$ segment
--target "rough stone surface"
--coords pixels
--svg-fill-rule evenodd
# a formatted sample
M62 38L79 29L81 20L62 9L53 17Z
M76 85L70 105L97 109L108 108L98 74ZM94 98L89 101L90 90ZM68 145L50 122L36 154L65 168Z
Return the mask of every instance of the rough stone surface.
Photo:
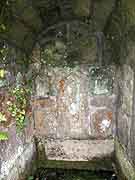
M134 96L135 88L135 81L134 70L125 64L120 70L118 74L118 84L119 90L117 107L116 104L116 93L105 86L100 86L98 81L94 80L94 86L90 75L88 67L81 66L72 69L68 68L53 68L45 69L44 73L36 77L36 96L33 102L33 112L35 123L36 135L40 135L43 142L42 146L39 144L39 150L45 153L41 154L42 158L46 158L53 160L63 160L86 161L101 157L110 156L113 152L113 141L107 139L115 135L116 130L118 139L124 148L122 152L120 146L116 146L117 158L123 164L122 170L127 175L127 179L134 180L135 178L134 168L131 167L133 162L135 166L135 123L134 118L135 100ZM42 31L42 26L47 27L55 24L61 19L66 20L78 17L87 21L92 20L92 25L90 24L92 31L102 31L114 6L114 0L93 1L91 0L75 0L76 4L73 11L72 2L68 0L58 4L52 0L45 1L39 0L37 4L34 1L27 5L28 1L19 1L13 6L14 16L16 16L10 26L10 30L7 34L7 38L15 46L28 54L31 50L37 38L37 32ZM25 131L25 135L19 136L15 134L16 130L14 124L10 127L4 128L0 128L0 130L8 131L10 136L9 140L5 142L0 142L0 179L11 180L20 179L20 174L22 174L31 161L32 156L35 151L35 147L31 140L33 133L30 127ZM135 13L134 8L135 4L135 0L122 0L122 8L125 8L127 14L128 28L134 26ZM93 63L96 58L95 43L92 43L93 49L88 47L81 50L83 60L93 57ZM134 61L134 41L127 44L129 53L126 60L132 64ZM5 86L8 82L0 80L0 87ZM91 92L91 86L94 87L93 94ZM40 67L39 65L36 70L39 71ZM60 13L56 11L60 8ZM28 74L31 77L32 72ZM114 120L116 116L117 121ZM103 79L102 82L107 80ZM67 37L68 40L68 32Z
M34 157L36 152L34 143L30 143L32 144L27 144L24 146L16 148L16 151L14 151L14 155L11 155L13 156L9 158L11 159L2 160L1 165L1 170L0 179L5 180L13 180L22 179L28 175L32 169L34 167L31 167L35 157Z
M12 4L13 20L10 24L10 29L8 33L7 34L7 38L5 39L10 39L11 42L20 49L28 53L32 52L33 45L35 44L35 40L37 40L37 34L43 30L44 28L45 30L50 26L56 24L61 20L65 21L67 20L69 21L73 19L80 19L80 21L83 19L87 21L87 17L90 21L92 18L92 22L89 29L93 29L95 31L103 31L105 25L111 12L112 12L115 1L116 0L104 0L100 1L88 0L77 0L71 1L73 0L68 0L60 1L58 4L56 0L45 0L47 1L40 0L35 2L35 1L30 2L25 0L26 1L17 2Z
M106 158L110 158L113 156L114 148L114 144L112 139L115 134L115 111L116 101L115 86L115 82L114 73L112 73L115 68L110 66L110 73L108 77L110 81L113 79L113 83L111 89L109 85L104 82L104 77L101 73L100 85L98 83L97 78L92 79L91 72L91 67L84 65L79 65L73 68L66 67L62 68L58 67L45 67L37 77L35 83L35 96L33 99L33 109L35 125L35 134L37 138L38 152L38 158L42 161L46 160L47 167L50 167L50 162L47 161L56 161L56 164L59 164L67 162L77 162L75 161L84 162L91 162L95 161L95 164L102 160ZM98 87L98 92L99 92L101 89L101 93L93 94L93 91L96 92L91 86L93 86L93 80L95 84L94 88ZM106 85L104 86L101 85L102 81ZM90 165L88 169L94 169ZM103 166L107 168L106 164ZM82 168L86 168L86 164L85 166ZM102 167L99 168L103 169Z
M0 150L0 178L4 180L20 179L26 176L25 170L29 172L34 159L36 150L35 145L32 141L32 138L35 132L35 136L41 138L41 142L38 140L38 149L40 156L37 157L44 161L48 156L48 158L70 161L94 162L96 165L96 158L99 160L107 158L111 158L114 150L113 145L112 137L114 133L115 128L114 124L115 120L115 109L116 97L115 92L108 88L110 91L109 95L102 87L102 94L93 95L91 86L94 85L90 82L95 81L91 79L90 67L85 65L79 65L72 68L66 67L62 68L58 67L43 67L39 73L35 81L35 94L32 101L33 118L21 134L16 134L16 127L14 123L6 127L0 127L0 131L5 131L9 133L9 140L0 142L1 149ZM113 73L112 75L108 78L113 78ZM89 169L93 169L91 165ZM100 85L98 89L100 90ZM34 126L35 131L33 129Z
M34 142L32 142L33 131L32 124L28 124L30 125L25 129L23 133L19 134L16 134L16 128L14 123L9 126L9 127L1 129L3 128L1 126L0 130L3 130L4 132L8 132L9 136L9 139L6 141L1 141L0 144L0 179L5 180L15 180L20 179L24 176L26 175L25 172L28 173L28 171L32 169L31 167L32 163L34 160L35 153L36 151Z
M127 0L122 0L123 9L124 7L127 12L128 21L128 25L133 26L135 23L134 24L135 16L134 8L135 6L135 1L131 0L125 1Z
M40 81L38 76L36 80L36 93L37 99L33 100L34 115L35 123L35 127L38 133L49 137L61 139L79 139L100 138L98 139L106 138L112 136L114 131L115 113L115 108L116 96L111 90L111 95L92 95L91 91L92 81L90 76L89 67L83 66L78 66L74 68L58 68L58 67L46 69L44 74L40 75Z
M126 153L125 148L125 146L124 148L116 138L115 142L115 146L116 158L116 164L119 177L120 178L122 179L133 180L135 179L135 168L129 159Z
M117 110L117 134L120 141L122 145L123 145L126 147L128 155L130 156L130 150L131 146L135 146L131 143L131 131L133 119L133 108L134 84L134 72L129 65L124 65L121 70L119 82L118 81L120 91L119 100L119 107Z
M94 22L95 30L98 31L102 31L106 23L110 13L110 11L111 13L115 4L115 2L116 1L112 0L107 1L109 0L104 0L102 1L97 1L99 2L95 3L94 8L94 12L93 16L94 18Z
M92 1L90 0L83 0L85 1L78 0L74 0L74 4L73 2L74 6L74 8L73 9L76 15L79 16L86 16L86 17L90 15L91 12L90 11L91 9L90 8Z
M45 143L44 141L46 156L47 160L54 160L73 161L90 161L96 158L98 159L102 159L106 157L111 157L114 151L114 145L113 140L80 140L82 141L76 140L67 140L63 141L57 140L45 140Z
M119 75L118 80L119 92L117 108L116 119L117 119L116 124L117 136L115 145L116 159L118 163L119 164L117 164L120 170L120 173L124 175L126 178L124 179L135 179L135 171L134 167L135 163L135 124L134 118L135 108L135 99L134 95L135 89L135 79L134 70L131 66L127 65L123 65L120 70L118 74Z

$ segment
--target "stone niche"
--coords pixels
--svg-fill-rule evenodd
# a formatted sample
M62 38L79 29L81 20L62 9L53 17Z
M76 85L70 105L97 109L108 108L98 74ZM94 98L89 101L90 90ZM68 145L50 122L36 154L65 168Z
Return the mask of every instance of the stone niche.
M84 169L88 168L92 170L94 169L102 169L110 167L102 164L99 165L99 161L109 159L109 164L111 164L110 158L112 157L114 150L114 146L113 137L115 133L115 121L116 93L115 70L115 66L103 67L99 67L97 64L97 53L103 49L102 47L97 47L97 37L89 31L88 25L77 21L73 21L68 23L53 28L51 32L46 35L48 38L48 43L45 37L39 40L41 49L37 47L37 52L40 51L40 53L35 53L33 60L36 59L35 64L39 64L34 72L38 70L35 80L35 85L33 101L33 112L35 131L35 133L37 140L39 162L42 159L45 167L56 167L58 164L62 166L66 161L68 168L72 164L71 161L81 161L90 162L92 166L86 165ZM54 33L51 37L52 42L49 39L52 31ZM93 163L99 166L98 168L93 167ZM55 164L47 161L54 161L57 160ZM103 147L103 151L101 151L101 147ZM99 160L97 164L97 159Z

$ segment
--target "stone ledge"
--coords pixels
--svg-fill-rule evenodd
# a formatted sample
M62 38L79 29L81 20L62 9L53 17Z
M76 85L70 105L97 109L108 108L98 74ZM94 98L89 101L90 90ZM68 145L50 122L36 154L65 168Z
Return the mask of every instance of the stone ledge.
M114 151L114 144L113 140L67 140L63 141L57 140L50 141L52 140L46 140L45 143L45 147L46 155L48 160L55 160L74 161L89 161L94 159L97 158L111 157Z
M114 151L114 144L113 140L48 140L42 139L42 144L41 141L38 145L38 149L41 149L41 152L39 150L39 154L43 153L42 151L45 151L45 156L40 158L39 159L39 164L47 168L58 168L79 169L100 170L105 170L112 169L112 163Z

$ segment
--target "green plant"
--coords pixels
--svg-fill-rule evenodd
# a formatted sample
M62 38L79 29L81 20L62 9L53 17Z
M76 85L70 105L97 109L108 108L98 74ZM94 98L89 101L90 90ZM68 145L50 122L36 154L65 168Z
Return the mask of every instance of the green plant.
M6 122L7 120L5 116L1 111L0 113L0 122Z
M8 140L9 137L7 132L0 132L0 141L7 140Z
M12 89L10 93L11 93L11 95L15 98L15 102L8 101L7 104L8 106L8 110L11 114L14 119L15 117L17 129L19 131L23 129L25 125L25 120L26 114L27 104L28 106L27 100L30 92L29 89L25 89L21 87L17 87L13 89Z
M47 48L43 49L42 48L41 55L41 63L44 64L49 65L55 67L55 66L59 66L63 67L67 65L67 60L66 62L67 57L68 53L67 55L67 50L65 45L61 42L57 42L56 44L58 45L53 45L51 44L45 47Z
M7 45L8 44L3 41L0 41L0 62L3 64L7 64L7 59L9 52L9 46ZM5 70L1 69L1 73L3 73L4 71ZM4 73L4 74L5 74L6 73Z
M4 69L0 69L0 78L4 78L6 73L6 72Z

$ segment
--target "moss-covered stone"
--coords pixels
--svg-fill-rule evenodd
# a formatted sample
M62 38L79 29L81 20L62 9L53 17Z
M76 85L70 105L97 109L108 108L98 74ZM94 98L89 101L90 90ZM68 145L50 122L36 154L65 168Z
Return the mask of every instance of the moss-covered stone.
M80 0L75 0L73 1L74 7L75 8L73 8L76 15L79 16L83 16L81 17L85 16L89 16L90 12L90 8L91 0L82 0L84 1Z
M130 64L134 64L134 60L132 60L132 62L130 57L132 52L131 52L135 45L134 45L135 40L134 36L135 32L135 10L134 12L135 6L135 1L133 0L128 0L130 1L125 0L117 1L115 7L108 21L104 30L105 30L105 32L108 44L107 45L111 55L111 61L112 61L118 64L122 64L126 63Z
M97 171L98 170L111 170L109 171L113 170L112 163L112 159L106 158L102 159L97 159L90 161L85 161L87 162L83 161L82 162L70 161L61 161L49 160L45 160L39 161L39 167L48 168L69 169L87 170Z
M118 171L119 176L123 179L128 180L135 180L135 168L129 160L127 156L126 152L124 148L119 142L116 138L115 143L115 149L116 163L116 167Z
M129 1L125 0L122 0L122 7L124 11L126 11L127 16L128 20L128 24L131 25L135 24L135 1L133 0L127 0Z
M117 179L114 174L113 172L104 171L98 172L99 171L94 172L96 171L80 170L72 170L58 169L54 170L56 169L48 169L40 168L42 169L38 169L38 176L39 180L41 178L43 179L47 177L47 179L51 179L53 178L55 180L106 180L104 179L111 180L113 177L113 180L116 180ZM32 180L34 179L30 179L28 180Z

